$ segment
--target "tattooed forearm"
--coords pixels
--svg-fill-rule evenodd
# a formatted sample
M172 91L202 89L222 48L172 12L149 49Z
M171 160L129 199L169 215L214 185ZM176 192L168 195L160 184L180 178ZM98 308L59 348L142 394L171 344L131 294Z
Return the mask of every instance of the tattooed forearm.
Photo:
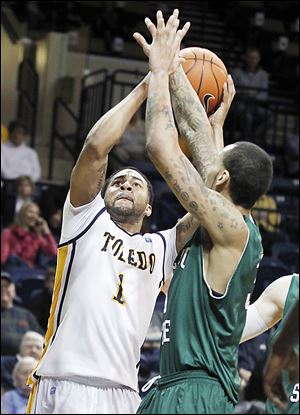
M207 213L206 204L208 202L204 199L208 197L207 189L203 181L191 164L184 156L181 156L177 159L172 159L170 160L175 170L174 176L168 168L163 172L165 178L172 189L182 204L190 213L194 213L199 220ZM199 192L204 196L203 203L199 204L196 199L199 199ZM181 177L180 184L176 178L177 177Z
M191 152L193 156L193 161L203 180L206 180L207 174L208 171L213 164L217 153L213 140L213 131L205 111L196 94L189 83L182 70L181 69L172 74L170 79L172 102L176 120L179 129L180 135L186 138L189 144Z
M155 130L156 134L161 133L161 129L168 130L174 130L176 133L176 129L171 106L169 97L169 101L163 92L158 92L150 91L148 99L146 109L146 132L148 140L151 140L151 133Z

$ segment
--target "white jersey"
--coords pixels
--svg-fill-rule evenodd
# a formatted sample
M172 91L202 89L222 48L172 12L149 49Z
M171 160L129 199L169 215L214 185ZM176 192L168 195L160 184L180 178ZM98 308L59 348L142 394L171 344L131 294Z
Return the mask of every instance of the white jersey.
M33 375L75 380L84 379L86 383L98 385L106 381L126 386L138 391L138 372L140 356L140 349L145 339L160 288L164 280L172 271L172 265L176 256L176 228L156 233L137 234L129 234L112 221L105 207L103 199L100 194L89 204L76 208L71 205L69 193L64 206L62 232L58 250L57 269L44 350L40 361Z

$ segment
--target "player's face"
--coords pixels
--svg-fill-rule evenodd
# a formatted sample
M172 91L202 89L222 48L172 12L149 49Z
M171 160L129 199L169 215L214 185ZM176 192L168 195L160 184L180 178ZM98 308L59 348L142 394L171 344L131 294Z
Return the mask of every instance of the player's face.
M147 184L145 180L136 170L124 169L116 174L112 179L105 193L105 203L109 213L118 215L119 216L138 218L148 214L149 208L151 214L151 208L149 204L149 193Z

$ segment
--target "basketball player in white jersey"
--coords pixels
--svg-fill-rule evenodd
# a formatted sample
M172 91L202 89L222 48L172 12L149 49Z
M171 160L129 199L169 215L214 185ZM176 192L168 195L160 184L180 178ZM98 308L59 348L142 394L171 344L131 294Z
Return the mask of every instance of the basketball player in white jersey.
M174 228L160 232L142 235L140 232L144 217L151 214L152 191L150 183L138 170L126 168L116 173L104 184L108 155L113 146L118 143L132 117L147 97L148 75L133 91L99 120L90 131L71 175L70 189L64 205L62 231L59 245L54 289L43 353L39 362L29 379L32 389L26 413L49 414L104 414L135 413L140 403L138 388L138 373L141 347L144 341L159 292L168 276L172 273L172 265L178 253L193 234L197 224L191 215L186 215Z

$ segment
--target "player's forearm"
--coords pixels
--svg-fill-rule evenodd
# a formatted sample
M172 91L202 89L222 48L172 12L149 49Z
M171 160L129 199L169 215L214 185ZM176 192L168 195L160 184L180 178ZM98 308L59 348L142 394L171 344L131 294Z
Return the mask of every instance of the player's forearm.
M154 162L159 160L161 155L171 148L172 144L178 143L178 136L173 115L168 82L169 82L168 72L161 71L156 73L151 74L149 85L148 97L146 109L146 125L147 149L149 156Z
M216 151L219 152L224 148L224 143L223 128L222 126L218 124L219 125L215 125L212 127L213 133L213 140Z
M214 143L213 131L204 108L183 71L182 66L170 76L170 83L172 102L176 120L179 130L181 136L187 139L193 156L193 161L203 180L205 180L209 169L216 155L216 150Z
M290 349L294 347L299 340L299 299L298 299L290 312L279 335L273 344L272 348L274 353L281 355L287 353Z
M119 141L126 129L132 117L140 107L146 98L148 89L148 80L149 76L147 75L124 99L106 113L97 121L88 134L85 144L92 145L95 150L100 152L105 155L108 154L112 147Z

